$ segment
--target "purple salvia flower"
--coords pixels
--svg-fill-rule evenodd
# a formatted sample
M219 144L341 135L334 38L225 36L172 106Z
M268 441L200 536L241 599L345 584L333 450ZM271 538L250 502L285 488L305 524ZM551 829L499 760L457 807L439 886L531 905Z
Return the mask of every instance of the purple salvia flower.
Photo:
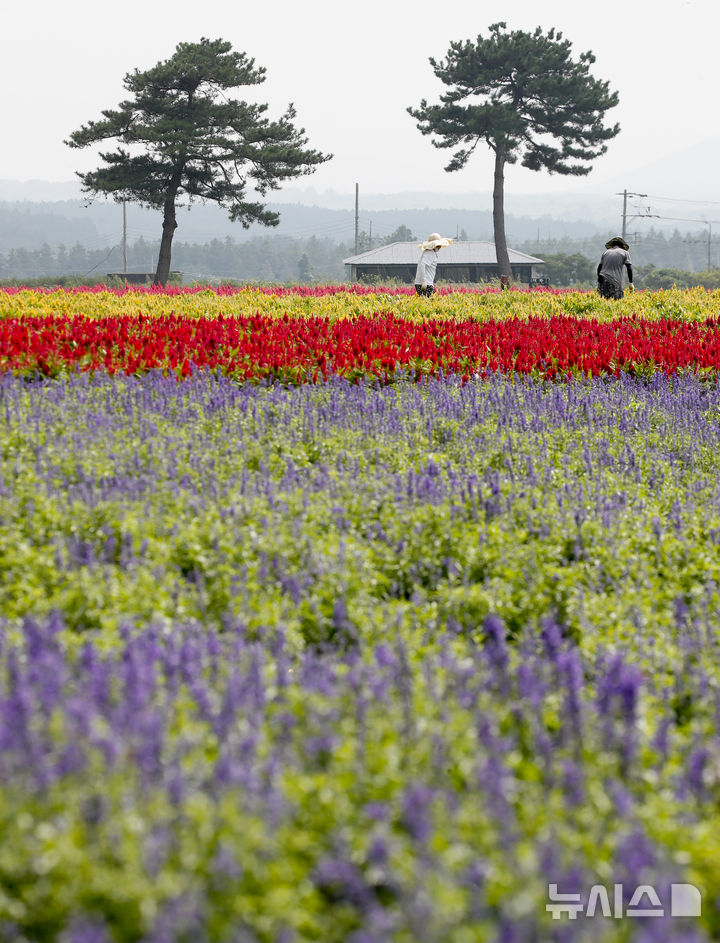
M63 934L60 939L59 943L111 943L112 938L108 930L105 925L95 921L83 920L75 920L71 925Z
M497 615L491 612L485 619L483 623L484 639L484 648L492 668L504 674L507 669L509 657L506 641L506 629L502 619Z
M434 798L434 791L429 787L417 784L409 786L404 792L402 805L401 822L413 839L419 842L426 842L432 832L431 805Z
M315 870L313 877L315 885L322 890L332 902L344 902L352 904L360 909L364 909L371 901L370 891L360 870L350 862L344 859L335 857L321 860Z

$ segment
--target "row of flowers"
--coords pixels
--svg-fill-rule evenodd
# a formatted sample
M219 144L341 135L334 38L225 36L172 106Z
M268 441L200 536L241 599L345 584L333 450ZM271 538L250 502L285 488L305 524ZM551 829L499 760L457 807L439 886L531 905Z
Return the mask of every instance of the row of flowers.
M11 295L30 291L45 294L67 293L73 295L94 295L107 293L119 298L130 294L153 297L169 296L174 297L190 296L202 293L211 293L223 297L227 297L250 292L261 295L272 295L281 297L298 296L316 298L339 294L348 294L360 296L387 294L398 296L409 295L414 297L416 293L413 285L382 286L358 284L334 284L314 285L310 284L278 285L248 284L244 285L222 284L216 286L199 284L180 286L154 284L112 287L99 283L91 286L72 286L60 289L50 288L29 288L21 286L7 286L0 289L4 293ZM465 286L437 286L437 292L440 296L451 294L498 294L502 290L493 284L473 285ZM531 290L557 294L567 293L570 289L542 288ZM526 293L532 289L511 287L511 292Z
M433 318L411 323L387 311L373 317L359 316L333 321L312 315L302 319L268 317L264 315L189 319L178 316L120 316L91 320L76 315L0 319L0 371L54 375L62 372L99 370L137 374L156 368L187 375L196 370L213 370L245 381L273 376L295 381L320 380L332 373L356 379L360 375L389 379L399 372L426 375L453 372L465 376L499 370L554 376L573 374L602 375L624 371L645 373L657 370L670 374L685 370L705 372L720 370L720 326L717 319L694 322L621 318L605 323L593 319L537 318L496 321L445 321Z
M152 317L174 314L189 318L263 314L269 317L323 317L333 320L362 316L373 317L383 310L391 310L397 317L411 321L422 321L429 317L445 320L496 320L565 317L608 321L631 316L651 320L673 319L694 321L720 317L720 292L708 292L701 288L628 294L625 299L615 302L602 299L594 292L561 290L520 290L500 291L491 287L456 289L441 288L432 298L418 298L411 286L396 287L344 286L318 286L170 287L163 289L151 287L111 290L103 286L81 289L45 291L25 290L0 290L0 319L33 316L82 316L90 319L142 313Z

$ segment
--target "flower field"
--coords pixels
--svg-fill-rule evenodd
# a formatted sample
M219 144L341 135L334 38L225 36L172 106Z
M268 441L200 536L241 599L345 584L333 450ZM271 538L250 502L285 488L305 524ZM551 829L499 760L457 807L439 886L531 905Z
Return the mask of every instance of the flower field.
M614 304L580 292L448 292L428 302L400 290L111 291L0 293L0 940L15 943L310 943L624 943L707 943L720 937L720 557L720 295L692 291L634 295ZM701 916L629 916L636 887L652 886L665 903L671 886L682 882L702 891ZM607 887L613 913L554 920L546 910L549 883L587 903L592 885Z
M407 290L346 292L329 288L311 291L209 290L8 292L0 300L0 371L26 375L97 371L139 374L156 368L185 377L194 371L212 371L242 381L279 379L291 382L324 381L330 375L392 379L398 374L417 377L451 372L467 377L498 370L548 376L662 372L716 373L720 368L720 310L714 296L702 291L639 295L620 306L581 293L469 291L442 294L431 310Z

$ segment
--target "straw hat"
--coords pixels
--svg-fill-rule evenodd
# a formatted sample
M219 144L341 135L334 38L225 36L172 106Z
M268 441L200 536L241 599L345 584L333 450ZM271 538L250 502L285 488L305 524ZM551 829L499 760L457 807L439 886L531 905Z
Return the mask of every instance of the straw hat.
M420 244L420 249L425 250L446 247L452 244L453 240L451 239L442 237L439 233L431 233L428 237L426 241Z
M608 249L615 247L619 247L625 250L629 250L629 245L622 237L616 236L606 242L605 247Z

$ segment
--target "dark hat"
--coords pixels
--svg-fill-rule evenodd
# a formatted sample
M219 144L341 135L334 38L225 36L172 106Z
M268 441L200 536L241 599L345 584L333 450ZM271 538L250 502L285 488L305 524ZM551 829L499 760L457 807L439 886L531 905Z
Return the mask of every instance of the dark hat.
M608 249L615 247L619 247L625 250L629 250L629 245L622 237L616 236L606 242L605 247Z

